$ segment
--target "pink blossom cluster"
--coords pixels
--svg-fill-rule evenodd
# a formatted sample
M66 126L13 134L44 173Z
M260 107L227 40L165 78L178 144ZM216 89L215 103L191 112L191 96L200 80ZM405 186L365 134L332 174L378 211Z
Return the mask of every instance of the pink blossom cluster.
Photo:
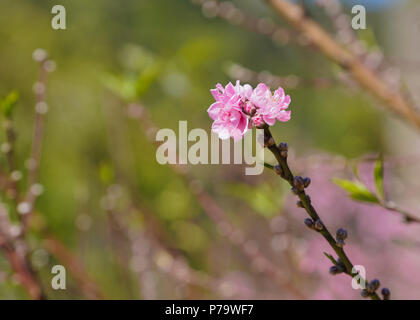
M291 116L291 111L287 109L291 101L290 95L285 95L284 90L280 87L272 93L270 87L263 83L258 84L254 90L249 84L241 85L238 79L235 86L229 82L224 88L221 84L217 84L215 89L210 90L215 100L208 110L208 114L214 121L212 127L212 131L218 134L220 139L227 139L231 137L236 141L242 138L249 128L256 127L260 127L265 124L271 126L275 124L276 120L283 122L290 120Z

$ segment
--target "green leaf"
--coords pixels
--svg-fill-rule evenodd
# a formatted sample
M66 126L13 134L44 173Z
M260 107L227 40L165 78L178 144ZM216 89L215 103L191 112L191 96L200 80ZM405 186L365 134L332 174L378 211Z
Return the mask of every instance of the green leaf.
M19 96L18 92L14 90L15 91L10 92L1 102L1 103L0 107L2 112L5 117L10 118L12 114L13 109L17 102L19 98Z
M385 198L383 183L384 172L383 161L382 157L381 157L377 159L374 166L374 177L377 193L378 191L379 196L383 199Z
M325 252L323 252L326 257L335 265L337 265L337 261L335 260L333 256Z
M364 184L359 181L353 181L341 179L333 179L333 182L339 186L343 189L348 192L349 196L354 200L362 202L375 203L379 203L379 200L376 195L371 192Z

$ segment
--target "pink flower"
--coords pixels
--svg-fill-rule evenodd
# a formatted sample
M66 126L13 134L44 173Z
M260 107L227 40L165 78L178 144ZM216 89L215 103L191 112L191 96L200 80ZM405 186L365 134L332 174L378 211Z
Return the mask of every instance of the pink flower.
M242 112L242 105L243 101L239 92L244 87L239 88L239 83L237 83L237 87L235 87L230 83L224 88L219 84L216 85L216 89L212 89L211 92L216 101L216 102L212 104L208 110L208 114L214 121L212 127L212 131L218 134L220 139L227 139L231 136L236 141L242 138L242 137L248 129L248 117Z
M253 126L260 127L265 124L272 126L275 124L276 120L284 122L290 120L291 116L291 111L287 110L291 101L290 96L285 94L283 88L278 88L273 94L268 86L261 82L254 90L249 84L242 85L237 81L235 87L230 82L224 88L221 84L217 84L215 89L210 90L216 102L212 104L208 110L209 115L214 121L212 128L213 132L217 133L220 139L227 139L232 136L235 141L241 139L248 129Z
M242 101L244 102L251 97L252 93L253 93L253 89L249 84L241 85L239 80L237 80L236 84L235 89L237 93L241 98Z
M270 88L264 84L260 83L253 92L249 100L258 108L257 113L261 115L265 123L271 126L275 123L276 119L279 121L284 122L290 120L291 116L291 111L286 110L289 106L291 100L289 95L286 96L282 88L278 88L274 93L274 95L272 95Z
M253 91L249 99L251 103L252 103L259 109L265 108L268 105L270 105L272 96L270 89L266 84L262 83L261 83L257 85L257 86Z

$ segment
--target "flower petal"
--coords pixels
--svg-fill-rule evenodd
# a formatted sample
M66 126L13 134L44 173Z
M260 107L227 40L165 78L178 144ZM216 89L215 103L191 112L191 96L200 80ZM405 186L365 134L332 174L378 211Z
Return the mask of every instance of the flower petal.
M269 116L263 115L263 118L264 122L270 126L274 125L276 120L276 118L273 118Z
M278 121L285 122L290 120L291 118L291 111L289 110L282 110L280 113L280 114L277 118Z
M226 86L224 91L224 95L225 94L229 96L232 96L236 94L236 92L235 88L230 81Z
M248 117L244 116L242 117L241 117L240 121L237 127L241 132L242 135L245 134L248 129L248 124L249 120Z
M219 116L220 111L223 106L224 105L220 102L215 102L209 107L207 111L211 119L216 120Z

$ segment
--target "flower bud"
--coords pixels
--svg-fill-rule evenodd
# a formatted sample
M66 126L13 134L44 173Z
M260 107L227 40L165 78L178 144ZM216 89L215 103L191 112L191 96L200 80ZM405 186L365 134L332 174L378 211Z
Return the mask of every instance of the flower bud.
M343 271L346 270L346 267L342 261L341 258L338 257L337 262L337 266L339 266Z
M278 147L280 151L280 155L284 158L287 158L288 154L288 144L286 143L280 143Z
M320 231L323 230L323 225L321 221L322 220L317 219L319 220L316 220L314 225L316 230Z
M361 292L361 296L364 298L366 298L371 294L365 289L364 288Z
M308 177L305 177L303 180L304 187L307 188L309 185L311 181L312 180Z
M284 174L283 171L282 167L278 164L274 166L273 169L276 174L283 177Z
M335 265L334 265L330 267L329 272L332 275L336 275L341 273L344 271L341 268Z
M310 218L306 218L304 221L304 223L308 228L313 229L314 229L314 223L312 219Z
M280 143L278 147L280 151L288 151L288 144L283 142L281 143Z
M304 208L303 202L299 200L298 200L296 204L298 206L296 207L303 208Z
M242 106L244 113L248 114L252 116L254 114L255 114L256 109L255 108L249 101L247 102L242 104ZM251 113L252 109L255 109L252 111L254 111L252 115Z
M305 187L304 184L304 180L303 178L299 176L295 176L293 182L294 187L299 191L303 191Z
M390 298L390 294L391 294L389 289L385 287L381 290L381 291L384 300L389 300Z
M373 279L375 280L370 281L367 286L367 288L368 292L372 293L376 291L380 286L380 281L377 279Z
M337 240L345 240L347 238L347 234L348 235L346 230L342 228L341 228L337 230L336 235Z
M264 146L267 147L271 147L276 144L275 143L275 142L273 137L269 136L264 136Z
M298 195L299 191L294 187L292 187L291 190L295 195Z

